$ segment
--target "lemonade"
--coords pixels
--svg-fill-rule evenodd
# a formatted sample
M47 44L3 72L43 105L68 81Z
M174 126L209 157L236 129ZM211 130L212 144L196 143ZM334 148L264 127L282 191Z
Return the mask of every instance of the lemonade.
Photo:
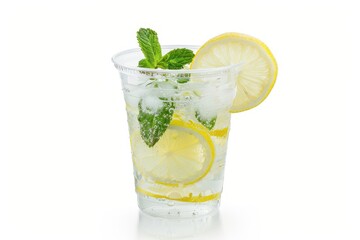
M181 73L176 74L165 72L158 73L146 72L127 76L123 78L123 87L127 110L136 189L139 199L139 205L141 209L153 215L157 214L172 216L190 216L207 213L214 207L218 205L223 184L225 159L230 120L230 110L235 94L235 86L230 68L223 68L207 73L185 70ZM139 119L140 111L156 114L165 102L170 107L169 111L173 112L171 120L168 127L155 145L149 147L142 137ZM211 128L203 125L199 120L196 113L200 114L206 119L217 119ZM185 77L190 78L186 84L177 81ZM171 48L163 47L163 51L167 51ZM181 202L181 209L175 206ZM146 109L139 108L139 104ZM189 207L184 209L188 202ZM160 124L156 122L155 127ZM175 207L169 208L172 204ZM197 203L195 207L193 203Z
M155 32L150 29L140 29L137 36L141 48L121 52L113 57L113 61L121 76L127 112L135 182L139 208L150 215L165 217L190 217L207 214L218 208L223 185L225 160L229 133L231 112L240 112L256 106L266 98L274 84L277 72L277 65L268 48L261 42L254 38L241 34L231 33L222 35L210 40L200 48L192 46L160 46Z

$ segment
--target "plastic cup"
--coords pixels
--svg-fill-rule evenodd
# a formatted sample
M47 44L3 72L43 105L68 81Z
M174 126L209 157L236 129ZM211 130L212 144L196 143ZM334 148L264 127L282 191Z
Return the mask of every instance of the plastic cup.
M184 218L205 215L215 211L219 206L223 185L225 162L231 115L229 111L236 93L235 78L236 66L225 66L220 68L171 70L139 68L137 63L144 57L140 49L131 49L117 54L111 59L120 74L126 106L134 172L135 186L138 198L138 206L144 212L153 216L172 218ZM196 52L197 46L162 46L163 54L175 48L188 48Z

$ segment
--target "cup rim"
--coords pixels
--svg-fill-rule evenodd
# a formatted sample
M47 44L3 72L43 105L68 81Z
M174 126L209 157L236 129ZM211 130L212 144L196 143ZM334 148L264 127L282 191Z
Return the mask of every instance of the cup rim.
M242 63L235 64L219 67L208 68L192 69L157 69L145 68L133 66L129 66L125 64L120 64L116 59L121 56L137 52L141 52L141 48L131 48L133 49L128 49L117 53L113 55L111 59L115 66L119 71L128 72L136 72L160 74L168 75L169 74L207 74L212 73L227 72L231 70L241 66ZM171 50L177 48L186 48L191 49L196 51L201 47L196 45L161 45L162 50Z

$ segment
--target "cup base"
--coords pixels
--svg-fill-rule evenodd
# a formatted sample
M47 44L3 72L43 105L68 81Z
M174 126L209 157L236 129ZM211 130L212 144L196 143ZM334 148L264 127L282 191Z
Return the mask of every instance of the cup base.
M217 210L220 203L219 199L202 202L184 202L165 199L156 198L145 196L141 194L137 194L138 204L141 211L149 215L157 217L168 218L192 218L207 215Z

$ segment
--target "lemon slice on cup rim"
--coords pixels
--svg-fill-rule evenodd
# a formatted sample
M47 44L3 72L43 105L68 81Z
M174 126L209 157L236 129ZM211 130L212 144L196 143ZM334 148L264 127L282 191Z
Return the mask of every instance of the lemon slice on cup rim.
M191 69L210 68L240 64L240 70L236 77L237 91L232 107L230 111L234 113L244 111L255 107L265 100L271 91L275 83L277 75L277 64L275 59L269 48L261 41L254 37L239 33L230 32L222 34L211 39L204 44L197 52L190 66Z

